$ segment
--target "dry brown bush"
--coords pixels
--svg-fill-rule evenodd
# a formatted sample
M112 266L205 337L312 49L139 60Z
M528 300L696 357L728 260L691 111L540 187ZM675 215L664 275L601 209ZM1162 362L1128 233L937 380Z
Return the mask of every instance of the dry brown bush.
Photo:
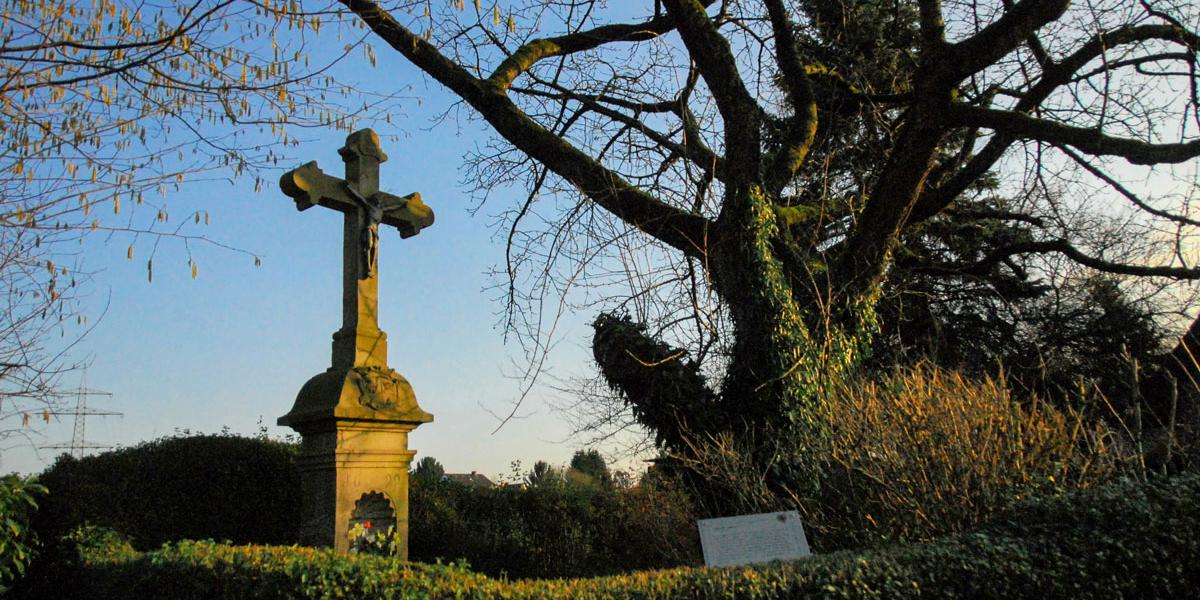
M856 378L841 384L823 406L832 434L825 476L851 510L846 525L874 531L883 539L925 538L963 530L1002 508L1029 495L1089 486L1110 479L1121 463L1104 427L1086 421L1079 412L1055 408L1035 400L1022 406L999 379L976 380L929 364L898 370L879 382Z
M818 550L875 545L887 542L921 540L966 530L999 510L1034 494L1054 494L1068 489L1089 487L1114 477L1127 463L1109 430L1084 418L1080 412L1055 408L1038 401L1020 403L999 378L977 380L925 363L898 369L883 378L852 377L832 385L820 408L819 422L829 425L820 435L762 436L756 442L724 434L693 441L686 464L711 486L718 485L732 498L735 512L750 512L794 508L800 511ZM771 464L765 472L755 464Z

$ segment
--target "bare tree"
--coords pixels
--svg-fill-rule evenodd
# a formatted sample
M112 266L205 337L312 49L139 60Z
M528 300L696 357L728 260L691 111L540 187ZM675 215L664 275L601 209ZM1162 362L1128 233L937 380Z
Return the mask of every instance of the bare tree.
M332 67L348 54L374 61L370 48L347 20L330 14L304 12L296 4L231 0L175 0L159 3L102 0L83 4L70 0L6 2L0 22L0 274L0 439L30 432L29 425L46 418L61 390L60 377L75 365L62 350L71 342L53 342L67 321L84 321L77 295L88 274L78 243L81 236L102 234L126 237L128 259L146 261L148 279L154 277L153 252L164 238L186 246L193 277L200 271L192 252L195 243L220 245L199 230L210 221L204 206L187 206L177 213L168 205L168 194L193 180L252 176L259 185L303 127L351 127L355 119L385 115L400 98L394 95L355 94L332 76ZM313 46L321 29L341 43Z

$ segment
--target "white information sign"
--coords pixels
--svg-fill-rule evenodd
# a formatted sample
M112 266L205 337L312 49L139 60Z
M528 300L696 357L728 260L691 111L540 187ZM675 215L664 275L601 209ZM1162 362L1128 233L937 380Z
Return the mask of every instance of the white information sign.
M698 525L705 562L707 566L733 566L767 562L775 560L792 560L805 557L811 554L799 515L796 511L787 511L730 517L698 520Z

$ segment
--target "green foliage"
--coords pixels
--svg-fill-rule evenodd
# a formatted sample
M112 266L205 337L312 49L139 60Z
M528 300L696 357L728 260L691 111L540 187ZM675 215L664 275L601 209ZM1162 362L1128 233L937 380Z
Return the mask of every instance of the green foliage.
M61 546L73 550L73 560L118 560L136 557L138 553L131 544L128 536L109 528L91 525L84 525L72 530L60 540L66 543Z
M18 598L40 599L45 598L90 600L91 595L88 590L64 583L63 575L78 572L89 562L119 562L139 559L140 555L130 544L127 536L108 528L89 525L83 525L56 539L47 540L46 549L32 565L27 576L15 585L12 593Z
M611 388L623 394L635 419L653 433L658 446L673 451L680 450L684 445L679 428L679 415L686 415L688 424L693 428L706 430L718 427L721 420L716 395L708 384L697 363L682 349L671 346L650 336L644 324L635 322L627 315L601 313L594 321L593 355L602 375Z
M967 268L1003 246L1030 240L1029 225L1015 225L997 220L941 217L925 225L905 246L906 257L891 274L880 309L889 335L877 348L876 360L887 363L906 360L906 356L923 355L947 367L996 376L1001 371L1015 388L1067 405L1076 397L1081 380L1101 390L1118 411L1129 409L1136 394L1131 385L1130 360L1151 364L1171 338L1155 319L1156 309L1146 300L1133 297L1123 282L1114 276L1090 274L1070 277L1030 276L1043 270L1034 259L1012 259L1012 270L996 266L981 270ZM1162 398L1145 398L1163 423L1168 419ZM939 276L928 275L929 270L938 270Z
M62 455L42 476L42 482L51 492L38 515L35 528L47 539L56 539L84 523L108 527L127 534L138 549L153 548L170 541L207 538L244 543L293 543L296 537L300 498L298 475L291 461L296 447L282 442L229 435L201 435L190 437L165 438L82 459Z
M419 480L426 484L433 484L442 480L445 475L444 467L433 456L426 456L419 460L411 471L410 475L413 480Z
M207 542L184 542L145 554L86 553L82 564L64 570L62 579L99 600L159 598L500 598L521 599L582 598L695 599L754 598L1109 598L1191 597L1200 583L1200 476L1183 476L1140 483L1130 481L1024 504L973 533L958 535L935 542L859 552L845 552L750 568L680 568L600 578L508 581L489 578L458 565L428 565L405 563L368 555L338 556L326 550L276 547L233 547Z
M571 471L583 475L594 483L609 488L613 483L613 478L604 459L596 449L577 450L571 459L570 466Z
M562 471L555 468L547 462L538 460L524 478L525 485L531 488L543 488L560 487L565 481Z
M38 543L38 536L31 526L32 515L38 510L37 497L46 494L46 488L30 478L23 478L14 474L0 478L0 592L4 591L6 586L23 575L34 556Z
M624 489L596 486L592 482L546 475L539 485L487 488L448 481L432 486L414 480L410 488L410 559L427 562L464 559L479 570L490 575L506 574L512 577L554 577L599 575L697 562L698 548L694 523L687 500L680 491L664 482L646 483Z

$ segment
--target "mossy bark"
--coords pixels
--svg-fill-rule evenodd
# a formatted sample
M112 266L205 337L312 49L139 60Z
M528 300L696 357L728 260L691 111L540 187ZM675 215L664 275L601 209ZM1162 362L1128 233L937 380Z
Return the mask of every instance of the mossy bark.
M603 315L595 322L594 355L606 380L625 395L637 416L670 450L682 449L684 438L698 439L711 434L769 429L775 431L798 429L817 434L825 426L815 417L824 386L850 369L862 355L869 340L873 323L871 302L837 295L820 255L780 257L779 248L795 249L780 236L776 203L756 185L735 197L727 197L726 218L717 223L722 232L720 245L712 248L710 266L716 291L730 311L734 327L731 354L719 392L709 387L684 352L649 337L639 325L612 315Z

